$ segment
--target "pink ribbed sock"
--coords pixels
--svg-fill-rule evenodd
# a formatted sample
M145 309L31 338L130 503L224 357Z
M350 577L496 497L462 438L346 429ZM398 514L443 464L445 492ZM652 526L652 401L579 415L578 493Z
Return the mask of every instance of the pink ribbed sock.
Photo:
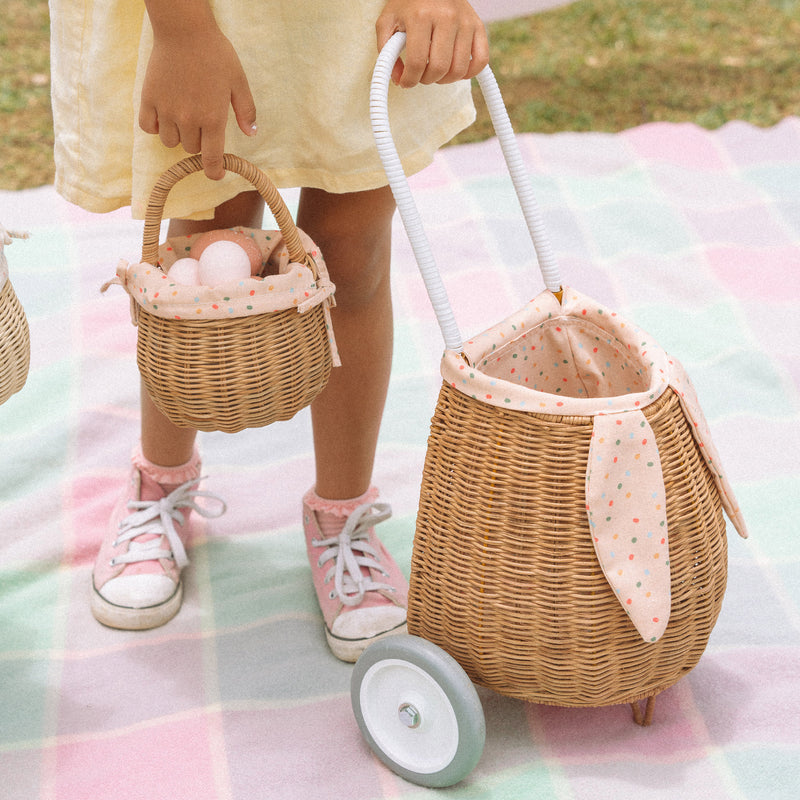
M341 532L349 516L357 508L366 503L371 503L376 501L379 494L377 487L371 486L365 493L355 498L336 500L331 500L319 497L313 489L309 490L304 498L304 503L316 513L319 526L324 537L328 538L336 536Z
M200 479L201 460L199 452L195 447L192 457L184 464L172 467L166 467L158 465L146 459L142 452L141 445L137 445L132 456L132 462L134 466L153 480L160 484L164 491L168 494L187 481L193 479Z

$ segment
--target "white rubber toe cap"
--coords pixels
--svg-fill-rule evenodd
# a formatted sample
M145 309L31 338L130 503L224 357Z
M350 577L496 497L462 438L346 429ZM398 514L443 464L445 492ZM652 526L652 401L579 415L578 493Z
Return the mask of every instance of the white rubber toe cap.
M140 609L160 605L168 601L175 593L178 587L167 575L146 575L123 575L108 581L99 592L107 602L122 607Z
M343 613L334 621L331 632L335 636L339 638L357 640L371 638L393 630L404 623L406 619L406 609L398 606L381 606L369 608L357 609Z

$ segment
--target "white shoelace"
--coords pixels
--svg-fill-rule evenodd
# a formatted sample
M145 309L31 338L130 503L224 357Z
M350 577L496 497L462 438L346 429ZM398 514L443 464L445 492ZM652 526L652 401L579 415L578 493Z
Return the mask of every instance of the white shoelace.
M146 534L154 534L157 538L144 542L131 542L128 552L113 559L112 564L126 564L163 558L174 558L178 567L183 568L189 561L183 544L175 528L175 522L184 525L184 514L180 509L189 509L206 518L217 518L226 512L226 505L221 498L210 492L191 489L203 478L189 480L161 499L148 501L136 500L129 501L128 506L133 512L119 523L119 533L114 546ZM216 509L206 508L197 504L194 499L202 497L219 503ZM161 548L162 535L166 537L171 550Z
M335 592L345 605L355 606L361 603L366 592L384 590L395 591L395 587L387 583L379 583L363 573L361 568L374 569L388 578L388 574L380 564L379 556L375 549L368 541L370 529L391 516L391 509L388 503L367 503L358 507L349 516L342 531L338 536L320 540L311 540L314 547L327 547L318 560L318 566L322 567L331 560L335 561L324 578L326 584L333 578Z

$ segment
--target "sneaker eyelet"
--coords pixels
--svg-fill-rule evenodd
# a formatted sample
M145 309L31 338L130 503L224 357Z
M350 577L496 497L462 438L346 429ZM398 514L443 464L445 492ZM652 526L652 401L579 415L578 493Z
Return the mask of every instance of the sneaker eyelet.
M334 600L336 596L336 595L335 591L331 591L329 594L329 598L330 600Z

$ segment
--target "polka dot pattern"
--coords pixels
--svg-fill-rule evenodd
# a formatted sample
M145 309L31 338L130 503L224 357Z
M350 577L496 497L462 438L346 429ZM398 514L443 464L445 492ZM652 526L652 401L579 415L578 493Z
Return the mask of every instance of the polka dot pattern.
M666 496L658 449L652 429L640 410L595 416L586 476L586 505L590 532L600 565L609 583L645 641L657 641L666 629L670 612L670 583L668 530L666 514Z
M267 231L237 227L233 229L250 235L262 251L266 275L215 286L188 286L177 284L168 277L169 266L191 250L192 236L169 238L159 249L160 260L156 266L147 263L131 264L124 260L119 262L116 277L103 288L113 284L122 285L132 298L132 312L135 323L139 308L159 317L176 320L197 319L219 319L249 316L294 308L303 313L324 302L326 321L334 365L339 362L329 311L335 289L329 278L324 259L312 240L300 230L300 235L305 248L315 261L320 276L316 280L307 265L291 262L280 231Z
M748 534L734 494L722 468L694 388L680 363L666 353L650 335L615 312L572 289L564 288L561 302L547 290L511 316L464 344L462 352L445 351L441 365L442 379L457 390L484 403L511 410L552 415L592 417L594 431L586 475L587 536L591 534L601 568L644 640L657 641L668 624L670 605L669 548L664 485L656 440L642 411L671 387L678 395L700 450L714 477L725 511L742 537Z
M442 366L442 376L456 388L476 399L508 409L560 415L590 415L643 407L657 399L667 389L669 364L667 354L643 331L616 313L571 289L565 287L562 303L551 292L544 292L515 314L465 343L462 354L446 351Z

